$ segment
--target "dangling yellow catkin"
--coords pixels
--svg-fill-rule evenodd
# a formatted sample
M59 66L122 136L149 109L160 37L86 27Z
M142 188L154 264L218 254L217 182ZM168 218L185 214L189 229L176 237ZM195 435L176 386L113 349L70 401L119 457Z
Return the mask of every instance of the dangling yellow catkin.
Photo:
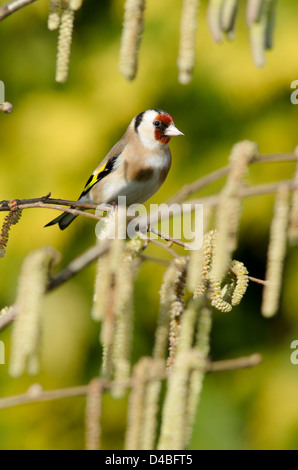
M222 42L221 18L222 14L222 10L224 2L224 0L209 0L208 4L207 15L207 19L210 31L211 34L215 42L219 43Z
M248 282L248 275L246 267L240 262L235 260L230 263L234 273L233 275L229 270L227 276L222 280L218 280L212 276L212 267L217 251L217 232L213 229L204 236L204 237L202 258L197 269L201 272L198 278L198 283L194 290L193 298L200 300L205 292L213 307L223 312L228 312L232 310L232 306L239 304L247 288ZM185 319L188 307L184 313Z
M205 367L206 361L209 351L211 324L211 310L204 306L204 300L202 296L194 300L190 300L182 316L176 356L168 382L168 386L163 411L161 434L158 449L184 449L189 442L203 380L205 373Z
M246 13L246 22L249 27L252 23L259 21L261 13L262 4L265 0L247 0Z
M155 334L155 342L153 352L153 358L164 359L165 357L168 343L169 329L169 325L171 313L176 305L176 302L181 303L184 288L186 272L186 260L184 257L174 258L164 275L163 282L160 291L160 308L158 320L158 323Z
M231 267L236 277L236 284L232 294L231 302L232 306L234 306L239 305L247 289L249 280L248 277L248 273L247 269L242 262L236 261L238 260L233 260L231 264Z
M238 192L243 184L243 180L246 174L248 164L258 153L257 145L249 141L244 141L234 145L229 159L231 168L227 179L226 184L220 194L220 200L217 208L216 217L217 243L216 254L210 275L213 280L220 281L226 273L229 267L233 253L237 246L237 239L239 222L242 206L242 202L238 195Z
M143 416L145 405L145 400L146 386L148 382L148 377L151 363L151 359L147 357L142 357L134 367L132 377L132 386L129 399L128 409L127 424L125 440L125 450L140 450L140 440L142 433Z
M200 353L200 364L197 364L190 376L187 406L187 422L186 445L188 445L190 441L194 423L195 421L196 413L199 402L206 370L206 363L210 348L210 337L212 322L212 313L210 308L206 307L202 307L199 311L198 316L197 332L195 344L195 349Z
M124 253L121 261L115 274L115 289L114 300L115 322L115 336L113 344L113 357L114 379L117 383L128 379L130 372L130 357L133 322L133 302L134 286L140 262L139 254L143 248L143 241L139 239L135 240L131 240L127 243L127 247ZM124 393L125 389L120 386L112 389L113 396L118 397Z
M181 277L181 282L179 286L179 290L177 292L177 298L172 304L170 312L170 317L169 340L169 356L167 360L167 369L168 373L170 372L172 367L175 360L176 352L179 339L180 329L180 323L184 308L184 298L183 300L184 292L185 280L186 272L186 268L184 273L182 279Z
M165 359L167 347L169 340L169 325L170 319L172 316L171 341L171 359L168 359L168 366L173 362L179 331L179 323L174 314L182 313L183 307L182 297L183 297L185 281L187 260L183 257L174 259L164 274L163 281L160 292L160 308L157 328L155 334L155 342L153 350L153 356L155 361L161 361L156 364L157 369L164 370ZM145 413L142 443L142 449L152 449L156 436L158 404L158 400L160 395L161 385L161 381L153 381L148 384L148 389L146 401L147 404Z
M69 8L75 11L79 10L81 8L83 1L84 0L69 0Z
M223 312L229 312L232 310L232 306L229 302L225 301L222 295L222 292L221 281L217 281L213 279L212 278L210 282L211 292L210 296L211 300L211 305L215 308Z
M120 54L119 65L120 73L128 80L133 80L136 76L138 64L138 53L141 40L141 36L144 26L144 20L145 0L126 0L124 8L124 14L123 29L121 39Z
M270 0L269 7L267 22L265 37L265 45L266 49L272 49L273 47L273 37L276 20L277 5L278 1L279 0Z
M94 293L94 301L91 314L95 320L103 320L106 312L110 303L110 288L114 281L115 274L122 259L122 255L125 247L125 236L121 236L118 239L118 229L119 225L125 224L120 213L122 210L120 207L106 216L102 224L102 229L97 235L99 239L97 243L103 243L105 239L110 241L109 252L100 257L97 264L97 272Z
M100 335L100 342L102 346L102 355L101 376L107 379L111 379L113 372L113 346L115 338L115 324L116 322L114 308L114 302L115 284L114 277L112 277L110 285L108 286L107 299L107 308L102 323Z
M166 347L169 340L169 356L167 362L168 371L170 369L174 360L178 340L180 325L180 318L183 311L183 300L186 277L187 259L184 257L176 257L171 263L164 276L162 286L160 292L160 297L161 301L158 322L155 337L155 343L153 353L153 357L161 359L164 358Z
M35 251L29 254L23 263L18 283L17 298L16 302L17 314L13 329L10 368L10 374L15 377L20 376L26 368L30 374L37 374L39 367L39 362L38 353L40 338L42 304L48 281L48 271L51 262L57 260L57 253L51 246Z
M51 31L58 29L60 24L61 18L61 16L63 12L67 8L68 4L66 0L50 0L49 8L48 25L48 29Z
M103 350L103 356L101 372L105 378L111 378L113 370L113 344L115 337L116 329L115 324L116 322L114 304L115 304L115 279L118 268L122 261L126 243L125 240L125 233L121 230L126 228L125 221L126 221L124 208L118 207L117 209L109 213L104 219L99 227L97 227L97 233L98 243L108 243L109 251L99 258L97 265L97 270L94 293L94 300L91 313L92 317L97 321L101 320L102 324L100 336L100 340Z
M95 284L92 309L91 311L91 315L94 320L99 321L104 319L108 308L110 297L110 288L113 274L110 268L109 257L109 253L105 253L98 259L97 263L97 267Z
M180 27L180 39L178 57L177 63L179 72L178 81L182 84L186 84L190 82L192 78L192 74L195 62L195 50L197 26L197 19L200 1L201 0L183 0Z
M198 266L198 270L200 270L200 276L198 276L197 282L195 286L194 293L194 299L204 294L207 288L210 277L209 274L211 267L211 263L214 257L215 253L217 234L216 230L212 230L205 234L203 243L202 252L202 258Z
M267 257L266 279L267 283L264 287L261 311L263 316L268 317L275 315L278 309L281 289L283 267L286 250L289 207L288 201L289 191L285 185L281 185L276 194L274 213L270 229L270 236Z
M265 64L265 59L266 37L266 33L268 25L268 16L270 4L271 0L263 0L259 17L258 19L250 24L249 30L251 51L252 57L254 62L256 66L262 68Z
M103 388L101 382L99 378L95 378L90 382L88 386L88 390L86 399L85 418L85 430L86 450L100 450L101 425L100 421L101 419L102 400Z
M112 374L112 350L115 333L115 316L113 307L114 299L115 279L115 275L111 268L110 257L110 253L107 253L100 257L97 263L97 271L95 284L94 299L91 314L93 319L97 321L102 321L100 336L100 342L103 348L102 357L101 373L103 377L110 379Z
M210 220L212 212L212 208L205 205L203 212L203 231L204 235L203 246L199 249L194 250L190 250L189 262L188 267L187 286L190 291L194 292L201 282L204 257L204 241L206 237L206 233L208 232L209 228Z
M187 286L190 291L193 292L201 281L204 254L203 256L203 246L202 248L195 250L191 250L190 253L188 273L187 280Z
M72 36L74 21L74 11L68 8L62 13L61 18L61 22L59 30L58 46L57 51L56 74L55 78L57 82L62 83L66 81L68 76L70 56L71 48Z
M212 306L223 312L230 312L232 308L240 303L248 287L248 272L243 263L233 260L231 263L231 269L225 277L222 282L210 278L209 296Z
M180 332L178 340L177 350L177 354L179 354L183 351L187 350L193 346L198 316L204 302L202 296L196 299L190 299L183 313L181 320Z
M290 209L289 224L289 228L288 232L289 242L293 245L298 244L298 161L297 159L294 175L292 181L297 187L292 191ZM298 146L295 150L295 154L296 154L298 158Z
M11 226L17 224L22 214L22 210L18 209L16 210L10 211L4 220L0 235L0 258L4 256L9 236L9 233Z
M155 448L155 444L157 433L158 423L159 401L162 383L162 379L165 374L165 361L160 359L152 359L149 370L148 381L145 395L143 417L142 432L140 438L140 450L151 450Z
M233 39L234 35L234 30L237 13L239 4L239 0L225 0L223 4L222 10L221 13L221 26L222 30L226 33L229 40Z
M171 375L168 380L167 389L162 412L161 432L157 448L160 450L184 450L187 443L188 418L187 413L188 389L189 380L191 373L194 368L202 366L202 360L201 353L194 349L189 349L177 354Z

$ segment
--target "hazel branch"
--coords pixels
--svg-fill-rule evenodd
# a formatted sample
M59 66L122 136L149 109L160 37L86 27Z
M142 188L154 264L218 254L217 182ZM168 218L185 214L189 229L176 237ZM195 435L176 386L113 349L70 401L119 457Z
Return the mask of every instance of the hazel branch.
M37 0L14 0L12 1L7 3L1 6L0 7L0 21L2 20L16 11L36 1Z
M102 242L104 243L97 244L90 248L81 255L80 255L69 263L69 265L60 272L56 277L51 279L47 287L46 292L49 292L66 282L99 258L101 256L108 251L109 247L109 241Z
M242 187L237 193L237 197L242 198L257 196L273 194L277 192L282 183L287 189L292 190L298 190L298 183L294 182L291 180L283 180L277 182L267 183L258 185ZM187 201L191 206L191 210L194 210L196 204L204 204L212 206L217 206L219 199L219 195L215 194L214 195L208 196Z
M50 198L51 192L46 195L38 198L24 199L16 199L18 206L22 209L37 207L43 207L47 204L74 207L85 209L96 209L108 212L112 208L108 205L99 205L91 203L84 203L77 201ZM167 201L167 205L176 203L180 203L196 192L217 181L228 174L230 170L230 165L227 165L197 180L190 184L185 186L175 195ZM258 195L273 193L279 189L280 182L275 182L266 184L242 188L237 195L240 197L248 197ZM294 152L289 153L284 153L257 155L254 156L249 163L285 162L296 161L298 160L297 154ZM206 197L189 201L189 203L203 203L215 206L218 202L218 195L212 195ZM0 211L10 211L9 205L10 200L4 200L0 202ZM297 184L290 180L286 180L285 182L291 190L297 189Z
M0 400L0 409L4 409L28 403L37 403L43 401L55 400L65 398L85 396L89 393L89 388L90 384L51 390L45 390L38 384L34 384L24 393L2 398ZM256 353L251 355L227 360L215 361L216 362L206 361L206 372L218 372L232 370L244 369L257 366L261 363L262 357L260 354ZM98 379L98 384L100 384L102 391L105 392L109 390L115 386L115 382L104 380L106 379ZM166 374L164 373L155 376L151 376L147 381L162 380L166 379ZM130 388L132 385L132 379L129 379L120 384L123 387Z
M46 195L41 197L36 198L24 199L15 199L16 202L19 208L23 209L35 207L44 207L45 204L52 205L56 205L73 207L73 206L84 209L96 209L107 212L111 211L111 206L102 204L100 205L93 203L84 203L79 201L75 201L60 199L50 198L51 192ZM0 211L10 211L10 200L2 200L0 203Z
M193 194L224 177L227 176L231 169L231 165L227 165L209 174L198 179L192 183L184 186L180 191L167 201L167 205L168 204L180 203ZM279 162L284 162L297 161L298 157L294 152L289 153L282 153L270 154L256 155L250 160L249 164L256 163Z

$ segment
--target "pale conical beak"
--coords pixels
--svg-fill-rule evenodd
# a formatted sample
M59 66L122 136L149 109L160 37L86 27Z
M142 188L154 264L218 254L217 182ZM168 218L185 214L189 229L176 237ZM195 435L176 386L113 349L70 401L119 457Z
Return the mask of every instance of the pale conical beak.
M183 136L184 134L176 128L174 124L170 124L168 128L164 131L164 135L167 136L171 137L174 136Z

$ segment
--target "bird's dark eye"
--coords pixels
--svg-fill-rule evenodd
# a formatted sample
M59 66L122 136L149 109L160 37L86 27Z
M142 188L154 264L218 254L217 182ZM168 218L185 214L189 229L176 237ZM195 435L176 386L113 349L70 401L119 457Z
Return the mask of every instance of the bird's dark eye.
M156 127L160 127L161 124L160 121L156 120L153 122L153 125Z

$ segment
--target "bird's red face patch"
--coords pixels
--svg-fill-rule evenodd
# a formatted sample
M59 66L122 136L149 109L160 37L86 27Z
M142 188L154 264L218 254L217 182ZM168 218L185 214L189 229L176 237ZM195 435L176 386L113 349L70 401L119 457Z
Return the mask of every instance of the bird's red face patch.
M160 142L164 144L169 142L170 138L169 136L164 136L164 131L170 124L174 122L172 117L168 114L158 114L156 117L154 122L158 121L160 122L160 126L155 128L155 139Z

